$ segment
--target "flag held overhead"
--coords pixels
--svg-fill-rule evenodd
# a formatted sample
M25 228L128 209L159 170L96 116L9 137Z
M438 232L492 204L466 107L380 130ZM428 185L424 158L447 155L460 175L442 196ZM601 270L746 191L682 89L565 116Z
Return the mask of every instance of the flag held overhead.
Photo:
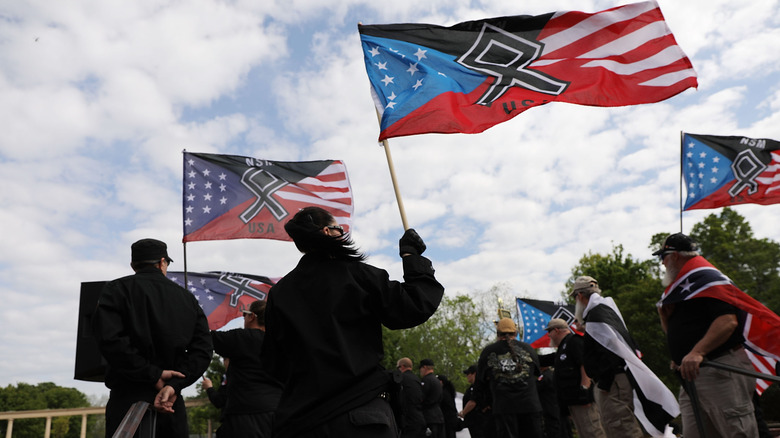
M567 11L534 16L510 16L460 23L450 27L420 24L358 25L367 73L372 86L372 95L381 117L379 139L426 133L478 133L507 120L530 108L554 101L595 106L619 106L658 102L697 85L696 74L690 61L677 44L656 2L645 1L594 13Z

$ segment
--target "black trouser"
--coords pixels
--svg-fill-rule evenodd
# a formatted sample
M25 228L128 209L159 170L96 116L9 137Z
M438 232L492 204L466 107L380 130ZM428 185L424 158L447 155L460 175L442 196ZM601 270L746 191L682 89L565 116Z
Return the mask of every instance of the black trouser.
M389 403L385 399L375 398L364 405L342 414L311 430L295 435L300 438L398 438L397 430L393 413Z
M113 390L110 393L109 400L106 406L106 438L111 438L123 419L132 404L138 401L146 401L150 403L150 410L156 393L151 396ZM189 438L186 409L183 397L178 396L173 406L175 412L171 414L156 413L156 438ZM145 417L147 417L152 413L148 412Z
M543 438L541 413L526 413L504 414L495 414L494 412L493 417L496 428L496 434L497 438Z
M225 415L221 425L216 432L217 438L270 438L272 429L273 415L272 411L267 413L245 414L229 414Z

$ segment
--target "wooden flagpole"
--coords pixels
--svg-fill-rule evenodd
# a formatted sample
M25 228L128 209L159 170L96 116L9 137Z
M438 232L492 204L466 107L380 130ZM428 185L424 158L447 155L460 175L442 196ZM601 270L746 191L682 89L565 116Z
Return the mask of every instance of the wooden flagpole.
M404 230L409 229L408 223L403 202L397 180L388 141L382 139L381 144L385 151L385 153L396 198ZM381 116L377 108L375 108L378 121L381 129ZM358 22L358 26L362 25L362 22Z
M389 143L386 139L381 141L382 147L384 148L387 161L394 190L404 230L409 229L404 206L399 187L389 146ZM380 123L380 130L381 128L381 116L377 110L377 117Z
M684 206L683 201L683 183L684 177L683 173L684 171L683 166L684 144L683 145L684 137L684 132L680 130L680 179L679 183L680 209L680 233L683 233L683 210Z

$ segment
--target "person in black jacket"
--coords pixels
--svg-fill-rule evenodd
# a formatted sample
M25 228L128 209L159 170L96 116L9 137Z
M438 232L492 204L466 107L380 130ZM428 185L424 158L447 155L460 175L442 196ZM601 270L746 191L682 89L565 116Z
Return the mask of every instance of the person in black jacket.
M487 412L487 408L482 400L477 400L474 395L474 386L476 378L477 369L477 365L472 365L462 372L467 376L467 380L470 385L464 393L462 401L462 409L457 415L463 419L464 425L468 430L471 438L482 438L487 436L485 429L489 426L488 422L491 421ZM475 403L468 403L473 400Z
M546 328L550 341L550 346L558 349L553 355L554 359L554 374L557 394L561 410L565 415L570 415L580 438L607 438L602 426L599 412L593 398L591 380L586 374L584 364L584 341L583 337L572 332L568 324L562 319L555 318L550 320Z
M400 405L401 411L400 418L396 418L400 432L400 438L425 438L425 433L426 425L421 406L422 400L422 386L420 380L413 371L413 362L408 358L405 357L398 360L397 365L397 369L402 373Z
M521 436L529 438L542 438L542 408L536 387L537 379L541 372L538 356L531 346L516 339L518 334L516 324L509 318L502 318L497 325L497 333L498 341L485 347L481 352L478 363L474 394L477 399L485 399L489 396L496 437L501 438L517 438Z
M422 409L427 428L430 430L429 436L433 438L444 438L444 416L441 407L441 403L443 391L441 384L434 373L434 362L430 359L422 359L419 364L419 373L421 378L423 399L422 400Z
M463 426L461 420L458 416L458 412L455 401L456 391L452 382L448 379L446 375L438 374L437 377L442 386L442 396L440 406L444 420L444 434L445 438L455 438L457 431L463 430Z
M391 281L387 272L364 263L365 256L360 253L331 214L320 207L305 207L285 224L285 229L303 255L297 266L270 289L266 314L266 338L263 345L263 360L271 374L285 385L274 422L274 438L323 436L396 438L396 424L387 397L391 374L380 365L383 357L382 325L390 329L411 328L424 322L436 311L445 290L435 278L431 261L421 256L426 246L413 229L407 229L399 243L405 282Z
M227 393L227 397L222 423L217 432L217 438L266 438L271 436L273 414L277 407L282 390L281 383L269 376L264 370L260 355L265 335L265 313L266 303L258 300L251 303L248 310L243 310L244 328L225 331L211 331L216 354L231 359L227 368L227 379L230 384Z
M131 405L139 401L149 402L155 409L156 420L148 423L156 425L156 435L161 437L188 438L187 416L181 391L199 379L210 363L212 355L212 345L206 318L194 295L165 277L169 263L173 262L168 255L166 243L153 239L142 239L131 245L131 266L135 274L112 281L106 284L100 295L92 323L93 333L107 365L105 384L111 390L106 408L106 437L112 437Z

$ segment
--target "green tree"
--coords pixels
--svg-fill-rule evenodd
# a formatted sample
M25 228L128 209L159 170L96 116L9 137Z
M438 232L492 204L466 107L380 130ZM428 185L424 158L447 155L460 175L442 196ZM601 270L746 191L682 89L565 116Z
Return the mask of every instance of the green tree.
M625 320L626 326L638 345L643 354L643 361L669 388L676 388L678 384L676 378L669 368L669 357L665 336L662 331L656 309L656 304L659 300L663 289L661 285L659 264L654 260L639 260L625 253L623 245L613 245L612 253L605 255L589 253L581 258L572 269L572 277L566 281L566 290L570 290L575 278L581 275L589 275L597 280L604 296L612 297ZM570 297L567 302L574 303Z
M86 396L78 390L71 388L60 387L49 381L35 385L24 383L19 383L15 386L9 385L4 388L0 388L0 411L55 409L88 407L89 403ZM57 438L77 438L80 434L81 417L76 416L72 417L57 417L52 420L51 436ZM15 420L13 426L13 434L15 438L39 437L44 435L45 427L45 419L25 419ZM0 435L5 436L7 429L7 421L0 423ZM93 424L97 419L89 418L89 424Z
M445 296L436 313L425 323L413 328L401 330L390 330L383 327L384 360L382 364L387 369L394 369L398 359L409 356L416 365L423 357L434 360L436 373L446 375L453 383L458 391L463 391L469 386L462 372L467 366L476 362L484 340L479 326L484 316L469 296L459 295L452 298Z

